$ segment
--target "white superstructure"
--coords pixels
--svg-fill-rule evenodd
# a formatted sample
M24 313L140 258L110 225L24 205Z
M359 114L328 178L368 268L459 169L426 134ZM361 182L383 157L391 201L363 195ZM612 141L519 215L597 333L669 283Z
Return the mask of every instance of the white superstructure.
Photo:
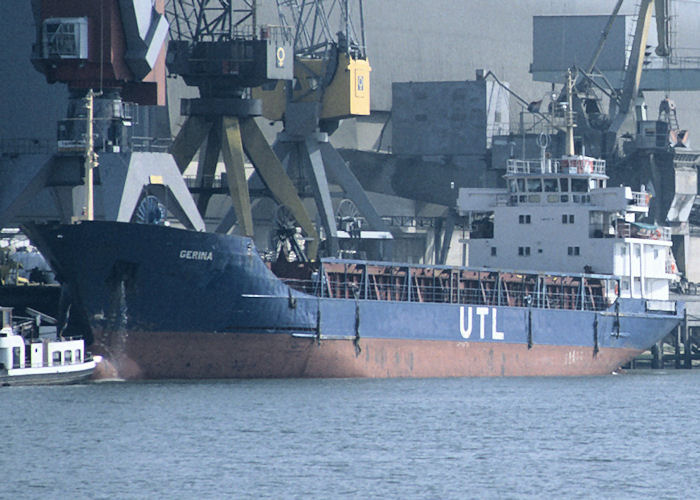
M51 384L70 383L85 379L90 377L101 357L97 356L92 357L90 353L86 353L83 339L38 339L34 340L26 339L15 331L12 316L12 308L0 306L0 385Z
M634 192L628 187L608 187L604 161L580 155L568 155L556 161L545 159L532 161L509 160L505 177L508 189L460 189L457 205L459 214L471 216L472 229L468 243L469 265L474 266L553 272L611 274L619 277L619 296L626 297L667 300L669 280L675 279L675 265L671 251L671 237L669 228L636 222L648 214L649 193Z

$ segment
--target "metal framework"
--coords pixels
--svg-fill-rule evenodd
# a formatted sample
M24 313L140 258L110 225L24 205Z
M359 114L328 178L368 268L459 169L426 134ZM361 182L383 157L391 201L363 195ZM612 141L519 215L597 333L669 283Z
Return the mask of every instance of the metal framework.
M366 53L363 17L363 0L352 1L344 0L277 0L278 13L280 25L291 27L294 34L294 47L295 53L298 57L324 59L329 57L331 51L338 48L355 58L366 59ZM337 32L330 26L337 22Z
M235 39L257 39L256 26L257 26L256 9L256 0L238 0L235 7L233 0L168 0L165 9L165 13L170 23L170 39L192 42L213 41L227 41Z

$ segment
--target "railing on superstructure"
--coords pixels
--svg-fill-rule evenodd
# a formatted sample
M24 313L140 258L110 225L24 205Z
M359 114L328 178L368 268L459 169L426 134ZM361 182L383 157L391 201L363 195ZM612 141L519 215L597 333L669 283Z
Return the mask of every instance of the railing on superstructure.
M646 226L625 222L618 221L615 228L615 237L620 238L633 238L657 240L667 241L671 241L671 228L663 226Z
M609 308L615 297L608 297L608 290L613 290L617 282L616 278L597 275L581 275L522 273L479 269L453 268L441 266L413 266L330 259L323 260L320 266L314 270L308 265L296 268L295 277L286 277L281 269L273 269L280 279L294 289L314 296L343 299L505 306L597 311Z
M539 174L550 173L573 174L599 174L604 175L606 171L606 164L605 160L590 158L586 157L582 158L555 160L547 159L543 161L541 159L529 160L509 159L507 162L507 174Z

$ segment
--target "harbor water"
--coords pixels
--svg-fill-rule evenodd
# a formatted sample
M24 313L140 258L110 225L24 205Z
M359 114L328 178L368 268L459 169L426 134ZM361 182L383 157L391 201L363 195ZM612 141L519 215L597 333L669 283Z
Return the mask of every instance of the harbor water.
M638 371L617 375L583 378L407 379L374 380L245 380L186 382L94 383L70 387L0 387L0 408L4 417L2 453L3 484L0 498L322 498L645 498L677 498L694 496L694 473L700 460L700 438L695 423L700 410L699 371Z

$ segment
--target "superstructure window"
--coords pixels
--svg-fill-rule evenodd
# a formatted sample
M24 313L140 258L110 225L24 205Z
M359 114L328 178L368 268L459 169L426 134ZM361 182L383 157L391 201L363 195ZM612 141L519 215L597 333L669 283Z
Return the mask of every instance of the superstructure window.
M496 256L497 254L497 247L491 247L490 252L491 250L491 256Z
M606 224L606 220L605 213L601 211L589 211L589 238L603 238L605 234Z
M527 214L523 215L522 213L520 216L519 214L519 223L522 224L530 224L531 222L531 215Z
M576 246L569 246L568 249L568 255L571 256L579 256L580 254L580 247Z
M544 181L544 191L547 192L556 192L558 187L557 184L558 184L557 179L553 178L545 178Z
M518 255L521 256L530 256L531 251L530 247L518 247Z
M562 223L565 224L573 224L575 219L573 214L562 214Z
M528 178L527 181L527 191L530 192L541 192L542 190L542 179L538 178Z
M571 179L571 190L574 192L587 192L588 190L588 184L587 179Z

